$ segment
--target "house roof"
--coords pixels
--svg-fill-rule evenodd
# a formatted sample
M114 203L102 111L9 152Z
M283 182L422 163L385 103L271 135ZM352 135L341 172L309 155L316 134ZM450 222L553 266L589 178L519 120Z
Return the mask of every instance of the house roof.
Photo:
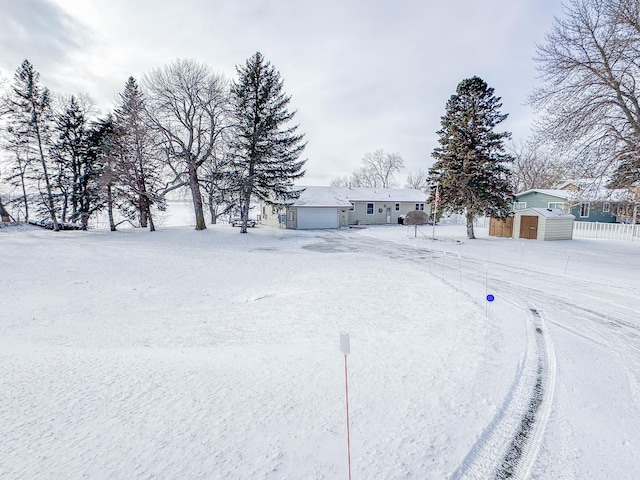
M300 187L305 189L301 193L299 198L290 205L298 207L346 207L351 208L352 204L345 197L342 193L342 188L309 186L310 187Z
M556 189L532 189L516 194L516 198L527 194L534 193L538 193L556 197L568 200L576 200L576 192L568 190Z
M299 188L303 189L300 195L301 196L290 205L300 207L351 207L353 202L413 202L426 203L428 199L428 195L420 190L414 189L393 189L371 188L326 187L325 187L326 186L308 186Z

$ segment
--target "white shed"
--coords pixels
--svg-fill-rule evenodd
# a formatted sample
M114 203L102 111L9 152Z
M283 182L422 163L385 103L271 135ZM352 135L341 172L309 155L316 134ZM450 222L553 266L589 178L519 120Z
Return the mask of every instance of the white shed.
M561 210L540 208L527 208L515 212L513 228L513 238L533 239L542 240L561 240L572 239L573 231L574 216Z

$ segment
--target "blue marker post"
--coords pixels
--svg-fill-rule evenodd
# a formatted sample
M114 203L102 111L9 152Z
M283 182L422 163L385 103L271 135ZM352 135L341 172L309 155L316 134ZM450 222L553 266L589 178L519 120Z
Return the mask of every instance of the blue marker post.
M487 329L485 342L484 361L486 362L487 353L487 349L489 333L489 306L495 299L494 295L492 294L487 294L486 297L487 304L486 305L486 311Z

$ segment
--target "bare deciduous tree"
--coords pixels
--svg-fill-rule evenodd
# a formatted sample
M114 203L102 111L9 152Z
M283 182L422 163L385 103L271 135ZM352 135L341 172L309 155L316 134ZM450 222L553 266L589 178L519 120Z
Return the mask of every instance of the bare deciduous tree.
M543 85L533 92L530 101L541 113L538 132L544 139L573 150L575 157L591 175L604 175L617 170L617 183L628 185L640 179L640 75L640 6L638 0L571 0L538 50L537 60Z
M406 188L417 189L426 192L430 191L429 183L428 178L428 171L422 169L408 174L405 184Z
M396 186L394 174L404 168L404 162L399 153L386 153L380 149L372 153L365 154L362 161L370 179L373 187L390 188Z
M196 221L196 230L206 229L199 175L200 167L211 158L227 121L228 105L227 82L221 75L216 74L207 66L191 60L178 60L171 64L154 70L143 78L148 94L148 105L151 112L152 124L163 139L169 167L176 177L168 190L188 186L191 191Z
M558 155L554 155L544 149L541 145L531 142L512 143L506 147L513 158L513 162L510 166L512 187L514 192L521 192L536 188L551 188L563 180L567 179L570 174L570 170L568 165L560 160Z
M374 152L365 154L362 160L362 166L354 171L349 177L339 177L331 181L331 186L346 186L376 188L390 188L398 186L395 181L394 174L398 172L404 168L404 163L400 153L386 153L381 149Z

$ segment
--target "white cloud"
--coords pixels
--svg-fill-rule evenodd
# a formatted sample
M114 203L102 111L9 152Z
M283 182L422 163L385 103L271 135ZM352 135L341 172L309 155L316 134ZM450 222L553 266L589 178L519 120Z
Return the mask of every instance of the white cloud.
M503 98L503 111L511 116L505 124L519 138L528 135L531 113L524 103L534 83L535 70L532 58L544 32L550 28L554 14L560 14L560 0L421 1L417 0L329 0L322 2L302 0L179 1L73 0L7 2L4 24L16 23L23 29L19 41L11 37L0 45L0 69L11 73L27 56L41 73L43 83L55 90L90 93L104 109L110 107L130 74L139 79L145 72L181 57L205 62L229 76L235 75L235 67L259 49L282 74L302 131L308 135L306 184L327 184L333 177L351 172L366 152L380 148L401 153L409 171L429 167L445 102L462 79L475 75L482 77ZM14 24L12 37L20 31Z

